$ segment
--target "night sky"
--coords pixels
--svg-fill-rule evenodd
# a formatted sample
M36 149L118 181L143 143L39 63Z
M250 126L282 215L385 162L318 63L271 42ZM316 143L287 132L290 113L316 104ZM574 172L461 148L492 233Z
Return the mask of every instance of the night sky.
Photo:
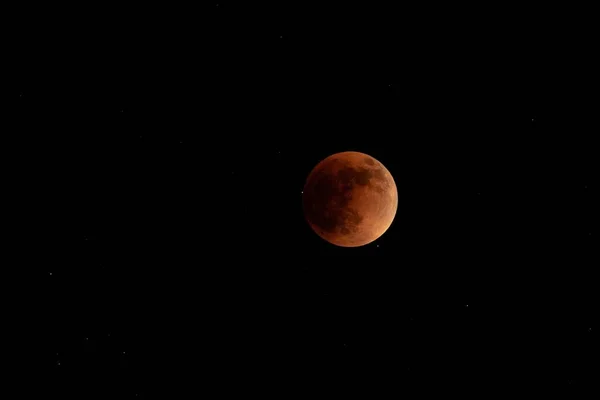
M18 171L28 177L20 182L38 241L32 251L44 260L30 267L35 307L31 362L41 375L36 387L49 398L106 399L173 399L257 396L281 398L353 395L373 399L435 394L556 393L586 393L598 379L597 283L593 269L597 269L597 152L591 141L599 126L586 118L598 111L565 93L577 84L577 75L565 86L543 67L559 51L578 52L574 47L556 42L546 47L534 36L514 41L495 32L491 21L439 25L444 16L394 18L388 23L371 20L367 26L341 15L335 24L312 8L235 6L223 2L194 10L148 10L77 19L24 39L12 103L18 121L17 139L25 153ZM394 176L400 199L393 225L379 240L360 248L339 248L320 239L303 219L301 193L307 175L318 162L333 153L352 150L367 153L383 163Z

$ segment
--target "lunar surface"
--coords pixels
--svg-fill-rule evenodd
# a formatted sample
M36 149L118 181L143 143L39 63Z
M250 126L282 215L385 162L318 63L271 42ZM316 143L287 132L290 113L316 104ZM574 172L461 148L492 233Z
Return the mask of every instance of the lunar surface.
M397 212L398 198L396 184L391 174L379 161L368 155L357 152L343 152L329 156L318 164L308 176L303 192L303 208L306 219L313 230L323 239L335 245L345 247L359 247L372 242L385 233L390 226Z

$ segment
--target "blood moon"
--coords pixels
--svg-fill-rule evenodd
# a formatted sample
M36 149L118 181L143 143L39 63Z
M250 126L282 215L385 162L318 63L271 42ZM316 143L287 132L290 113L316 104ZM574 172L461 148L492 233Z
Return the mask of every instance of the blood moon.
M390 226L396 214L398 202L397 187L391 174L379 161L369 155L358 152L341 152L330 156L318 163L308 176L303 191L303 211L308 224L321 238L335 245L345 247L358 247L371 243L385 233Z

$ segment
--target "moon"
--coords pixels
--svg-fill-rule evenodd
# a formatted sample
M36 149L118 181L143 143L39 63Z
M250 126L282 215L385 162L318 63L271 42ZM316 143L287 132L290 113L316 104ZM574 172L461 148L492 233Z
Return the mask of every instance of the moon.
M332 244L343 247L360 247L375 241L388 230L397 212L398 198L397 187L392 176L382 163L367 154L349 151L333 154L317 164L307 177L302 197L304 215L312 230L323 239Z

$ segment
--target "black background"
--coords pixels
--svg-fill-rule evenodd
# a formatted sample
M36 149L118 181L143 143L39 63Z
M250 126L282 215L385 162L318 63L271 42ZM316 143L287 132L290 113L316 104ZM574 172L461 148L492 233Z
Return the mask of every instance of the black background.
M220 394L261 394L287 398L300 393L387 395L493 393L523 389L583 393L591 388L598 354L593 276L597 190L592 134L598 131L581 68L588 65L582 42L566 40L558 24L547 24L537 10L479 11L480 18L470 18L465 10L327 10L314 5L238 6L222 3L186 10L76 10L78 17L46 21L42 9L37 16L25 14L19 32L17 84L12 100L18 121L17 148L24 151L14 170L19 173L23 205L27 206L43 261L32 266L35 336L34 365L45 379L39 386L46 395L79 398L182 398ZM334 152L357 150L379 159L394 175L400 196L394 225L379 240L360 249L335 248L315 236L303 219L300 200L304 180L316 163Z

